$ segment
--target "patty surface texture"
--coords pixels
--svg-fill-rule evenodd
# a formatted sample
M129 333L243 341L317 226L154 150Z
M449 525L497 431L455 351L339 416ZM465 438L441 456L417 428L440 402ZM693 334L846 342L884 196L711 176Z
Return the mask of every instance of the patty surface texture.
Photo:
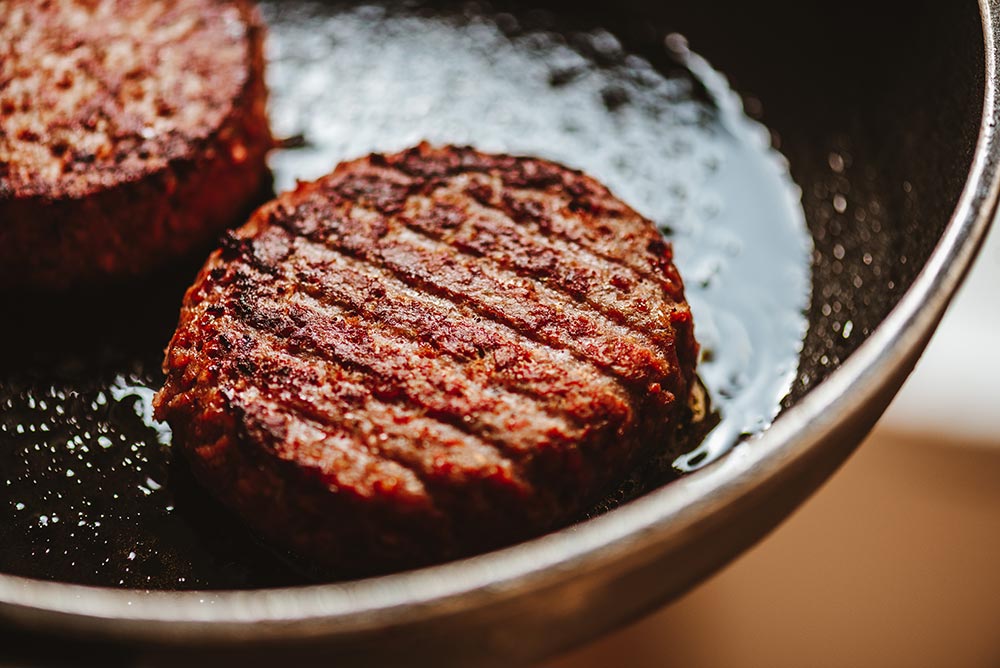
M667 447L683 419L698 355L691 316L669 246L651 224L587 175L544 160L481 153L469 148L421 145L394 155L376 154L339 165L332 174L286 193L261 208L213 253L185 297L178 328L164 359L166 383L155 399L157 417L168 421L201 482L268 540L336 575L356 575L397 570L459 557L525 539L575 519L644 454Z
M0 289L19 286L64 287L82 281L141 274L212 240L225 227L245 219L271 181L264 159L271 144L266 115L266 91L263 79L263 27L255 7L241 0L6 0L0 3Z

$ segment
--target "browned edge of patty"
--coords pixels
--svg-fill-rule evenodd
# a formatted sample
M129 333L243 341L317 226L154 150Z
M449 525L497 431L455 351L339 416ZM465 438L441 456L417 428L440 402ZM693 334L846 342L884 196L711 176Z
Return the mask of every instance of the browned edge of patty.
M375 155L339 165L331 175L299 186L265 206L213 253L185 297L179 326L163 362L168 381L155 400L157 418L169 422L201 481L266 538L337 574L363 574L411 567L466 555L533 536L576 517L650 449L666 447L678 427L692 384L697 350L691 317L669 247L655 227L588 176L544 160L480 153L470 148L421 146L393 155Z
M254 4L244 0L193 0L218 11L231 7L239 13L239 37L246 58L225 76L241 81L232 99L227 100L218 126L196 121L147 140L139 137L135 128L128 130L128 102L114 102L114 95L125 95L130 81L156 75L154 70L103 73L112 78L98 97L78 106L69 118L51 118L51 137L41 133L35 138L64 160L65 174L54 181L47 178L22 178L24 170L0 162L0 291L15 288L63 288L78 284L144 274L209 243L222 229L242 220L270 189L271 178L265 160L272 143L266 112L263 42L266 29ZM102 148L103 161L52 140L60 127L84 129L117 104L124 130L118 139ZM212 61L191 62L190 67L212 68ZM4 109L0 107L0 131L7 123Z

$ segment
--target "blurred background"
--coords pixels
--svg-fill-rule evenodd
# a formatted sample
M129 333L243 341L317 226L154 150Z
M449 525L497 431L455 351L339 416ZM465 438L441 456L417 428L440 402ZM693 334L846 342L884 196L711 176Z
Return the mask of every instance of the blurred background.
M969 277L913 375L872 434L845 466L786 522L753 549L675 603L636 624L548 664L547 668L627 667L631 668L757 666L800 668L806 666L1000 668L1000 230L994 229Z

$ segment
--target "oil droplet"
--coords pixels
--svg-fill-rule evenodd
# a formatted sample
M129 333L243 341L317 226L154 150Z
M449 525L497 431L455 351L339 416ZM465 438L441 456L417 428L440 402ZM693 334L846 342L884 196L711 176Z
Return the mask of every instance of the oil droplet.
M835 152L831 152L828 157L828 163L832 171L839 174L843 172L845 166L843 156Z
M131 383L123 376L119 375L114 381L109 390L115 402L121 402L130 397L135 397L139 400L134 403L135 412L145 425L154 430L160 443L166 445L170 444L171 434L168 424L154 420L152 402L156 390L145 385Z

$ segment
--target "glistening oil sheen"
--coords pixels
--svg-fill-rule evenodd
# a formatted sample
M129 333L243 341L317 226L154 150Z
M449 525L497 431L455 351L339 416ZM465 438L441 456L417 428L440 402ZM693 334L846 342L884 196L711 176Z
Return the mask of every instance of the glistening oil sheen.
M394 151L419 142L470 144L482 150L542 156L587 171L660 226L673 242L704 353L699 370L715 413L681 442L687 451L665 450L593 510L597 514L714 459L771 424L792 381L806 328L811 244L795 188L780 155L770 149L767 129L747 119L727 83L675 35L665 36L662 47L676 65L665 72L631 52L609 31L565 27L552 15L496 12L478 4L444 10L421 7L345 6L291 1L263 4L270 30L268 78L275 135L298 138L271 156L278 190L329 172L338 161L376 151ZM262 546L192 481L171 450L169 429L152 421L149 400L163 379L158 368L184 290L200 259L141 285L123 287L110 295L73 295L43 304L19 304L25 328L7 334L0 384L0 571L72 582L148 589L245 588L297 583L305 579L283 559Z

